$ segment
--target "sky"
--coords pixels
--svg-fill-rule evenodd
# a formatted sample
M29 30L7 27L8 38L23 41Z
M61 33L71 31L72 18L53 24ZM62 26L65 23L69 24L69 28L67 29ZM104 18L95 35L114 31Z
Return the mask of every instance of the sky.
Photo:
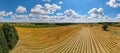
M75 23L86 22L120 22L120 0L11 0L13 1L9 0L0 0L0 22L50 22L48 23L53 22L70 22L74 23L75 21Z

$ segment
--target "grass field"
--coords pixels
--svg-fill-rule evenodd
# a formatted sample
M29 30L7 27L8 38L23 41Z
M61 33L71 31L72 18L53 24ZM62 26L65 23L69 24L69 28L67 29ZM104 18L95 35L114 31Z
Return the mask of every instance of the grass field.
M20 27L16 27L17 30L20 38L15 48L8 53L120 53L120 27L115 27L109 26L108 30L110 31L104 31L101 29L101 25L93 25L93 27L88 26L90 25L84 24L77 24L77 25L61 26L56 27L38 28L32 28Z

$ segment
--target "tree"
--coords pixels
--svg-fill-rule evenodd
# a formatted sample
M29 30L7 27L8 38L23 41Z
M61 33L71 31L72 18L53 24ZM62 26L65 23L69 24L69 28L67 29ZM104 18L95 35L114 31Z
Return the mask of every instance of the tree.
M5 36L1 28L0 29L0 53L8 53L9 51L8 44L6 40Z
M107 31L108 25L107 24L103 24L102 29L105 31Z
M8 24L3 24L2 29L5 35L5 37L7 41L8 47L10 50L13 49L17 42L19 38L16 30L17 29L13 28L15 27Z
M91 27L94 25L90 24Z

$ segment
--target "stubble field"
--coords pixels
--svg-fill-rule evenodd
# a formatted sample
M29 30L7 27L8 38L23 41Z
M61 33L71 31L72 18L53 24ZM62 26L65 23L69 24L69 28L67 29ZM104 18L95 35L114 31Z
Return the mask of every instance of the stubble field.
M116 27L111 27L111 26L107 29L110 31L104 31L101 29L101 25L98 25L91 27L86 24L87 25L83 24L79 24L77 25L73 25L65 26L45 28L28 28L16 27L17 30L20 38L17 44L14 49L9 52L10 53L120 53L120 28Z

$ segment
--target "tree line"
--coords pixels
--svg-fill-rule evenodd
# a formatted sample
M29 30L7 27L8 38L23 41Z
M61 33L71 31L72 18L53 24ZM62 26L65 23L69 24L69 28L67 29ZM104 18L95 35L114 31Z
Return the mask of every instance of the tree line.
M0 53L8 53L9 51L10 50L14 48L17 43L19 38L16 30L15 27L8 24L3 24L1 28L0 26Z

